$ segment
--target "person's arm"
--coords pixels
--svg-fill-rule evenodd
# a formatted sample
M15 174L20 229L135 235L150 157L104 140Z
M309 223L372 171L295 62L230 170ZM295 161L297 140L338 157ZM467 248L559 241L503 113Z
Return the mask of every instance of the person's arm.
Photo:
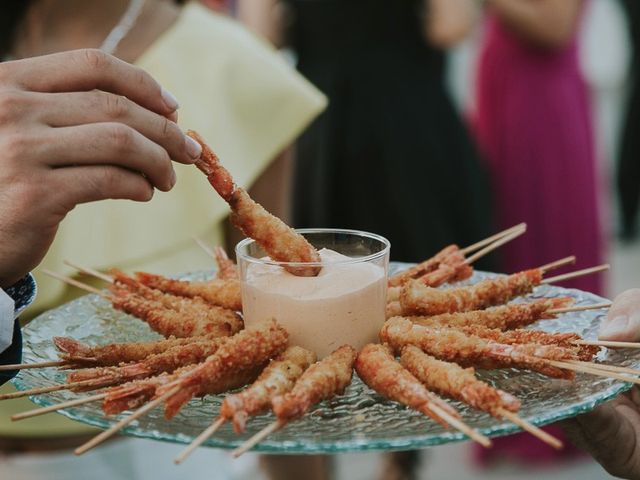
M425 34L429 42L434 46L442 48L450 47L461 41L469 35L475 26L478 12L473 0L425 0Z
M176 180L171 160L192 164L200 155L201 147L185 135L176 124L177 101L146 72L97 50L79 50L0 64L0 288L5 288L22 278L40 262L52 242L59 223L77 204L110 198L148 201L156 188L165 191L171 189Z
M582 0L486 0L486 2L504 23L523 39L535 45L547 48L560 48L566 45L574 35L580 14Z
M589 412L561 423L574 443L588 452L612 475L630 479L640 479L640 390L635 386L629 391ZM640 289L633 289L625 292L616 298L600 330L599 338L603 340L632 341L640 341Z

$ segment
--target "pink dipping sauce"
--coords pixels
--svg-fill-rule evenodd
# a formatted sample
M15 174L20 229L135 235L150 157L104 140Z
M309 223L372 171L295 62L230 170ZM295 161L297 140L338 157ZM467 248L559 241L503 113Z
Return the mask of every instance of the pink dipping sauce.
M340 346L347 343L358 350L368 343L378 341L378 333L385 320L386 291L387 283L384 269L380 265L364 262L344 264L337 263L350 258L331 250L323 249L318 252L324 265L317 277L301 277L292 275L278 265L254 264L249 265L242 287L242 298L244 321L247 326L268 318L274 318L287 329L290 335L290 344L300 346L315 352L321 359Z

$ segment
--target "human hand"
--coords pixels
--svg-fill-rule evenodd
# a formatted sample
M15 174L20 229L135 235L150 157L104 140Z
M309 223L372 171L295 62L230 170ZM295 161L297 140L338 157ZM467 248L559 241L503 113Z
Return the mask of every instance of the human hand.
M586 450L612 475L630 479L640 479L640 390L635 385L631 390L587 413L563 422L563 426L575 444ZM616 297L600 330L599 338L603 340L636 341L640 338L640 289L631 289Z
M178 103L145 71L96 50L78 50L0 64L0 287L11 285L39 263L52 242L59 223L77 204L106 199L150 200L155 187L165 192L172 188L176 179L171 160L192 164L200 155L201 147L182 132L175 122Z

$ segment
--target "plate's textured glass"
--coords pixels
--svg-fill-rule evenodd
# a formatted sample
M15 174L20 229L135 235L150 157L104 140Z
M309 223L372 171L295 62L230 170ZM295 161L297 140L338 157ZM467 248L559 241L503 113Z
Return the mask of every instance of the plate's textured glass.
M309 453L419 448L464 439L463 435L454 431L447 431L433 421L396 403L385 400L366 387L356 378L344 395L319 405L302 419L269 436L255 448L264 452ZM39 316L24 329L24 362L34 362L57 359L56 351L51 340L53 336L68 336L92 344L159 339L143 322L112 309L107 301L95 295L89 295ZM542 425L584 412L628 389L630 384L610 379L581 374L573 382L551 379L535 373L513 370L481 371L482 378L522 399L520 415L534 424ZM223 395L191 401L172 421L165 421L161 408L130 424L123 432L130 435L173 442L188 443L216 417ZM541 321L535 326L548 331L575 332L589 339L597 338L597 330L604 310L567 313L554 320ZM461 411L465 421L489 436L503 435L518 430L513 424L500 421L457 402L451 402ZM251 435L274 420L270 413L251 420L245 433L238 437L227 424L207 442L210 447L234 448ZM17 388L24 389L47 386L63 382L65 375L54 368L23 370L14 381ZM70 418L105 429L123 416L105 418L98 403L91 403L60 412ZM549 286L537 287L531 298L571 296L581 305L600 303L605 299L584 292ZM618 365L640 368L640 350L602 350L599 360ZM32 397L33 401L44 406L79 397L72 393L63 391ZM408 265L394 263L390 269L392 273ZM472 282L491 274L475 273ZM204 279L206 274L187 275L192 279Z

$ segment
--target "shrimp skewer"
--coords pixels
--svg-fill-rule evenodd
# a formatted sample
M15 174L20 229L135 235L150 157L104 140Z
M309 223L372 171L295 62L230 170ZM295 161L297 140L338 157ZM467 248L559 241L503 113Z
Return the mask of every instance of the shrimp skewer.
M450 423L487 448L492 442L486 437L471 429L461 422L458 412L425 388L420 381L394 359L390 347L386 345L368 344L359 353L355 363L355 369L361 379L371 388L386 398L399 402L428 416L447 427Z
M188 400L194 397L220 392L219 387L220 379L236 371L249 370L265 363L285 350L288 342L288 332L273 319L264 321L240 332L227 340L217 351L191 372L181 379L179 392L169 397L166 402L165 415L167 419L172 418Z
M156 341L132 343L115 343L102 346L89 346L68 337L54 337L53 341L59 352L61 359L69 364L75 366L86 365L113 366L122 363L137 362L142 361L150 356L162 353L177 346L182 346L208 337L172 338Z
M201 309L188 307L183 308L179 311L165 307L161 302L150 300L122 289L114 290L115 294L112 298L113 307L123 311L145 321L155 331L166 337L173 336L180 338L213 334L219 336L227 336L232 335L235 329L231 326L240 324L236 312L220 308L214 312L215 318L211 321L207 314Z
M202 145L202 154L196 165L207 177L209 181L218 193L229 205L231 209L231 222L247 236L254 239L265 251L271 259L282 262L320 263L320 256L314 247L310 245L304 237L293 230L278 218L272 215L250 197L246 191L235 184L230 174L221 164L217 156L197 133L189 130L187 134ZM319 266L290 265L283 267L292 274L300 276L316 276L320 270Z
M575 375L573 371L552 366L548 363L553 360L576 360L577 356L574 351L552 345L522 344L508 345L487 341L479 337L465 334L459 330L450 328L441 328L435 329L413 324L410 320L399 317L395 317L385 322L380 334L381 341L389 343L398 353L405 345L415 345L425 352L439 359L457 363L464 366L475 366L479 368L521 368L533 370L552 377L569 379L573 379Z
M404 286L400 295L400 303L405 314L426 315L437 315L443 313L451 313L465 311L480 310L492 306L506 303L512 299L532 292L535 287L543 283L548 283L553 279L543 280L544 268L536 268L501 277L487 279L470 286L443 290L427 287L415 280L411 280ZM576 275L591 273L608 268L608 264L598 267L572 273L553 278L567 279L567 275Z
M573 301L569 298L560 298L556 299L542 299L527 303L512 304L481 310L453 313L446 313L433 316L418 316L408 317L411 321L420 325L436 328L441 326L448 327L483 326L487 328L505 330L526 326L542 319L552 319L557 316L552 310L564 307Z
M199 316L196 312L192 312L195 318L184 318L185 310L180 312L165 306L159 301L150 300L115 285L113 286L111 295L75 280L44 269L45 274L100 296L112 302L113 307L131 314L148 323L151 328L166 337L174 336L179 337L185 337L212 334L220 336L231 334L231 324L237 324L238 320L235 312L225 310L215 311L224 318L217 318L213 321L207 321ZM220 321L226 318L228 322Z
M465 255L473 251L478 250L493 244L498 244L498 241L502 240L514 234L520 235L526 231L526 223L521 223L463 249L454 244L447 246L430 258L416 265L398 273L392 276L388 280L388 287L398 287L403 285L411 279L423 278L424 284L432 286L437 286L430 283L436 279L432 277L428 277L429 274L437 272L441 265L446 265L445 269L459 266L466 261L467 266L473 262L472 257L468 260L465 259ZM462 269L455 281L463 280L472 274L472 270ZM442 276L445 272L441 272L436 276ZM439 284L446 283L446 279Z
M184 315L191 322L201 325L201 330L204 330L203 334L211 333L218 330L223 336L233 335L244 327L243 321L237 313L225 308L207 303L201 297L187 298L166 293L149 287L118 270L113 268L112 274L116 288L112 290L118 291L118 287L151 301L157 302L166 308L174 310Z
M150 377L166 372L170 373L182 367L202 362L216 351L226 340L223 336L222 338L194 341L188 344L173 347L164 352L149 356L140 362L127 364L119 366L91 368L70 373L67 377L67 381L74 382L95 379L99 387L128 382L132 380Z
M466 326L459 329L468 335L474 335L484 339L503 344L527 344L554 345L568 349L573 350L581 361L591 361L600 349L596 346L582 345L576 343L583 339L577 333L549 333L538 330L512 330L505 332L476 325L477 326Z
M228 309L238 311L242 311L242 306L240 284L239 280L223 280L215 279L201 282L178 280L158 275L145 272L136 272L136 279L143 284L151 288L182 297L194 298L199 297L212 305L219 306Z
M414 346L403 347L400 363L426 386L446 396L460 400L499 419L506 418L512 421L544 442L557 449L562 448L562 442L515 415L520 406L520 401L508 393L490 386L476 378L473 368L464 369L456 364L440 361L426 354Z
M181 463L193 451L211 436L225 421L233 421L234 430L238 433L244 431L246 422L249 417L260 413L269 409L272 400L275 396L284 394L292 389L296 381L312 363L316 361L315 354L300 347L291 346L275 359L270 362L253 384L241 392L226 396L222 404L219 417L201 434L176 458L175 463Z
M298 379L290 392L274 397L271 402L273 410L278 420L255 435L242 445L232 452L233 457L237 457L253 446L270 433L282 427L292 420L302 417L312 406L322 401L343 393L352 380L353 367L357 353L354 348L348 345L343 345L326 357L310 366Z
M478 409L485 411L498 418L502 418L499 412L500 408L514 412L518 412L520 405L519 400L505 392L494 388L476 378L474 368L470 367L465 369L456 364L439 360L423 352L418 348L412 345L408 345L402 349L400 364L428 388L438 393L464 402Z

